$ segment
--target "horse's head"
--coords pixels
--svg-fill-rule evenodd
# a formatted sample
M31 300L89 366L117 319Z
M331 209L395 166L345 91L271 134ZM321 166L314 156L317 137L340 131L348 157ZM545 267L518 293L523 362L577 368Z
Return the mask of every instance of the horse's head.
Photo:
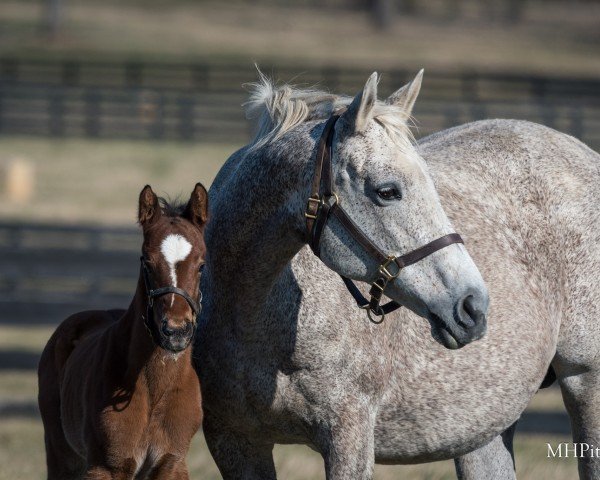
M148 306L144 314L146 325L157 345L172 352L177 352L186 348L190 343L195 330L195 324L201 296L199 291L200 277L200 270L204 262L206 250L203 235L207 217L208 196L205 189L199 182L195 187L188 202L180 206L173 206L158 198L149 185L142 190L139 197L139 222L143 229L144 240L142 250L142 279Z
M412 109L420 89L422 76L421 71L412 82L395 92L384 102L377 101L377 74L371 76L360 93L348 103L347 109L335 124L332 143L333 186L342 207L368 238L384 252L399 256L454 231L442 207L426 165L411 140L408 124ZM452 244L403 269L386 287L385 294L430 321L436 339L449 348L457 348L482 337L485 333L489 294L478 270L463 244ZM336 219L330 216L321 238L320 257L331 268L342 275L371 283L375 280L380 265Z

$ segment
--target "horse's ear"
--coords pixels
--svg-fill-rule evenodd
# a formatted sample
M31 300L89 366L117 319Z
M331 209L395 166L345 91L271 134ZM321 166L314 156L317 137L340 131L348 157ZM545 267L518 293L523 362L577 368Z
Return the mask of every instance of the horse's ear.
M352 127L353 132L360 132L365 129L372 117L373 109L377 99L377 92L378 74L374 72L367 81L362 91L357 94L349 106L343 116L344 120Z
M198 226L203 226L208 219L208 194L205 188L201 183L197 183L192 193L189 201L184 212L184 216L193 223Z
M424 70L425 69L421 69L412 81L399 89L393 93L386 99L386 104L395 105L403 108L408 116L411 115L414 105L420 91Z
M138 220L142 227L145 227L153 223L159 218L162 213L162 211L160 207L158 198L149 185L146 185L140 193L139 197Z

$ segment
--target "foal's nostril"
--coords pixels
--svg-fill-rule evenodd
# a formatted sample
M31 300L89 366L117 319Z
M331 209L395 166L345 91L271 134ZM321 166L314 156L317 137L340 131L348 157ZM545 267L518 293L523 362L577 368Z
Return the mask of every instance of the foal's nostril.
M174 334L175 330L169 327L168 322L167 320L163 320L161 327L162 332L164 335L168 337Z

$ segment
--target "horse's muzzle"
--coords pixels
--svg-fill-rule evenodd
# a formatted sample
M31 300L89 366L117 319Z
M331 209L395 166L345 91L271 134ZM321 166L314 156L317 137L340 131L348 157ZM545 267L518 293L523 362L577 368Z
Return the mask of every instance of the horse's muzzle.
M489 302L487 295L472 293L465 295L455 304L452 319L443 319L434 314L431 315L434 325L438 332L441 342L446 348L453 349L461 348L466 345L481 338L485 335L487 328L487 320L486 316Z
M182 327L175 328L169 325L168 319L163 318L160 329L161 339L161 347L172 352L179 352L187 348L191 342L195 330L191 321L185 321Z

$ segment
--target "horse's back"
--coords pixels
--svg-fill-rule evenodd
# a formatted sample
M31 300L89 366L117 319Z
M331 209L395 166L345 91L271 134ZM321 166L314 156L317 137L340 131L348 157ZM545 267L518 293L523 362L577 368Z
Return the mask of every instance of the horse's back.
M58 371L61 371L74 349L83 341L89 337L103 331L109 326L115 323L122 315L125 311L121 309L115 309L113 310L92 310L79 312L70 316L61 323L50 338L42 354L39 366L40 380L42 380L42 373L46 371L46 367L50 365Z
M600 315L600 287L596 281L600 266L600 155L575 138L544 126L525 121L509 120L488 120L468 124L435 134L420 141L420 150L430 167L444 206L459 232L464 233L476 261L491 289L508 291L517 271L516 264L527 276L527 283L534 286L539 316L544 316L550 324L560 323L558 357L562 357L570 364L588 367L597 360L596 345L600 339L600 325L596 320ZM507 314L513 307L507 298L505 307Z

